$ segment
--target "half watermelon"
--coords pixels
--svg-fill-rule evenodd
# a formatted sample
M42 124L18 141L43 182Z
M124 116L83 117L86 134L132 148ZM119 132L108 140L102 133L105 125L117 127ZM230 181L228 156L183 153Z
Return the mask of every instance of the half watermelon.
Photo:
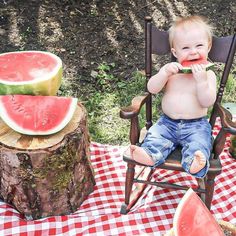
M23 134L32 135L47 135L55 133L63 129L69 122L72 118L77 106L77 98L73 98L52 96L42 96L20 95L6 95L4 96L0 96L0 115L2 119L9 127L18 132Z
M190 188L186 193L179 203L174 216L173 227L175 236L202 236L200 235L209 236L225 236L217 222L208 209L196 193Z
M198 64L202 64L206 66L206 70L212 69L214 67L214 63L212 63L204 59L198 59L196 60L182 61L181 64L183 67L183 69L178 72L183 73L192 73L191 65Z
M15 52L11 52L0 54L0 95L17 94L45 95L56 95L57 92L61 84L62 74L62 62L60 58L52 53L40 51L19 51Z

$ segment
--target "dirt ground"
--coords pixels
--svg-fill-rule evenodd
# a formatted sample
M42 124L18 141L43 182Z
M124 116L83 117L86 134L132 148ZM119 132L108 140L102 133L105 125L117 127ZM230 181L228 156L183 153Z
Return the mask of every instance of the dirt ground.
M14 51L19 50L45 50L53 52L62 58L64 65L64 78L70 81L76 80L79 86L74 88L74 92L78 94L80 86L84 86L87 83L94 83L90 73L102 62L108 63L115 63L113 74L119 77L128 78L133 71L138 70L142 70L144 65L143 50L143 46L144 17L148 15L152 16L156 25L161 29L166 30L174 17L181 15L199 14L207 17L211 23L215 26L215 34L218 36L235 33L235 25L236 5L234 0L197 1L154 0L84 0L80 1L72 0L56 0L52 1L48 0L0 0L0 52Z

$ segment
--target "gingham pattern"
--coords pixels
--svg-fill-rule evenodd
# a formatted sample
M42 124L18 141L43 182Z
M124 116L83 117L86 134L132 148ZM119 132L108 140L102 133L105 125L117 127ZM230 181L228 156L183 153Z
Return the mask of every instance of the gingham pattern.
M92 143L91 146L91 160L96 176L96 185L94 190L75 213L70 215L51 217L33 221L26 221L23 216L6 203L0 201L0 235L40 236L57 235L89 235L93 236L98 235L113 235L127 236L138 235L162 235L172 227L173 216L176 208L184 193L182 190L166 190L153 186L147 187L141 198L127 215L120 215L119 211L124 199L124 188L126 164L122 160L122 153L126 147L117 147ZM232 159L228 151L230 144L228 136L226 145L221 157L223 168L223 172L217 177L214 198L212 204L212 212L217 219L221 219L236 224L236 160ZM196 185L190 175L174 172L162 170L153 177L173 182L185 184L190 181L192 188ZM218 127L217 125L214 134L218 132Z

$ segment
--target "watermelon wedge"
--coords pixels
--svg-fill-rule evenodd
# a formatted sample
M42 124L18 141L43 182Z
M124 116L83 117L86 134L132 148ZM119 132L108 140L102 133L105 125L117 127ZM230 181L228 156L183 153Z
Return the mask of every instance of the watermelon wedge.
M202 64L206 65L206 70L212 69L214 67L214 63L208 62L207 60L203 59L196 59L198 60L182 61L181 64L183 67L183 69L178 72L183 73L192 73L191 67L189 66L196 64Z
M217 222L208 209L196 193L190 188L186 193L179 203L174 216L173 226L174 234L176 236L202 236L200 235L209 236L225 236Z
M0 115L2 119L9 127L18 132L23 134L32 135L47 135L55 133L63 129L69 122L72 118L77 106L77 98L73 98L52 96L42 96L20 95L6 95L4 96L0 96Z
M17 94L44 95L56 95L57 92L61 84L62 74L62 62L60 58L52 53L40 51L19 51L15 52L11 52L0 54L0 95Z

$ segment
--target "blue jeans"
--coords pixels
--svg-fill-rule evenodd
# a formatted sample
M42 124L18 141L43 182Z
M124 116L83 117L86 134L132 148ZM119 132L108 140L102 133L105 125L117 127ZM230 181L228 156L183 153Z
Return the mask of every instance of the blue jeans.
M182 146L182 158L181 163L184 170L188 173L194 157L194 153L199 150L203 153L207 160L205 167L195 174L190 174L198 178L203 178L206 174L209 168L209 160L212 147L211 127L206 117L196 119L184 120L185 119L174 120L165 115L162 115L157 122L149 129L144 141L141 146L152 158L155 164L154 164L153 168L164 163L169 154L179 145Z

